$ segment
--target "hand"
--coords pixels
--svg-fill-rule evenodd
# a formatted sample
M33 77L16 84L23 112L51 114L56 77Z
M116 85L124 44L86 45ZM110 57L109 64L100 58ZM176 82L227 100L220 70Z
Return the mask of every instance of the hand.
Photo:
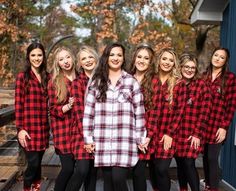
M30 141L31 138L27 132L28 131L22 130L20 130L18 134L18 138L20 145L24 148L28 147L27 146L27 139L29 139Z
M148 145L149 145L151 139L148 137L147 138L146 136L145 141L142 145L142 146L146 151L148 149Z
M227 133L225 129L221 128L220 127L217 131L216 136L216 143L221 143L225 140L226 136L226 132Z
M200 145L200 139L196 137L192 136L191 136L187 139L190 140L191 140L191 147L194 147L194 149L198 149L198 148Z
M172 145L172 139L173 141L172 137L169 136L165 134L165 136L164 134L160 142L163 142L164 149L165 151L170 149Z
M89 153L94 153L95 149L95 144L93 143L89 144L84 145L85 150Z
M139 144L138 146L139 150L145 154L146 152L146 151L142 144Z
M74 97L70 97L68 103L69 108L71 109L73 106L75 100Z

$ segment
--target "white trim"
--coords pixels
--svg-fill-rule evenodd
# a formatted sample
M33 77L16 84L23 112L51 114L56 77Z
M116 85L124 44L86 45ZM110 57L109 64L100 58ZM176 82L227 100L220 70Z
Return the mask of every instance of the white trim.
M221 183L222 181L222 184L225 184L223 185L227 187L227 191L232 191L236 191L236 188L235 188L227 182L226 181L222 179ZM228 190L228 189L229 189L230 190Z

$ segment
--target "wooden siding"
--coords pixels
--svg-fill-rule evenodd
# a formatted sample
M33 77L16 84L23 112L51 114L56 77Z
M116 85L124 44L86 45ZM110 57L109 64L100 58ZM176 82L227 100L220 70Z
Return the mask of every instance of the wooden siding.
M221 44L223 47L227 47L230 51L230 70L236 74L236 1L234 0L230 0L228 5L224 12L222 25L221 26ZM235 114L233 122L231 124L228 136L221 153L221 166L223 170L222 173L222 177L224 181L225 181L235 188L236 188L236 147L235 142L236 136L235 132L236 126L236 114Z

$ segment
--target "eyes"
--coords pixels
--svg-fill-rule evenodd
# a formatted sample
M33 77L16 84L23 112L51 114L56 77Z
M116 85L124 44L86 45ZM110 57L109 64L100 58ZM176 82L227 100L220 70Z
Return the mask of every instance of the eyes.
M214 57L217 57L223 60L225 60L227 58L223 55L221 55L217 53L216 54L215 52Z
M117 55L119 57L123 57L123 54L119 53L118 54L112 53L108 56L113 56Z
M68 55L66 56L64 57L66 58L61 57L60 56L59 61L63 61L65 59L70 59L71 57L72 56Z
M163 61L167 61L167 60L171 62L174 62L174 59L165 57L162 57L161 60Z
M30 54L31 57L36 57L36 56L40 57L44 56L41 54Z
M137 58L140 59L144 58L145 60L149 61L151 59L147 56L144 56L144 57L141 55L137 55Z
M94 59L94 57L93 56L90 56L86 57L82 57L81 60L82 61L86 60L87 58L90 59Z
M196 69L196 67L192 66L194 67L187 66L189 65L185 65L182 67L186 70L187 70L195 71Z

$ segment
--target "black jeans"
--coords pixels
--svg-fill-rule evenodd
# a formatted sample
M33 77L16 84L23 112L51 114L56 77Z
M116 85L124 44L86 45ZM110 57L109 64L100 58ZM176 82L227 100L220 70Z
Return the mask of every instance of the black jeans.
M59 154L61 165L61 170L56 179L55 184L54 191L65 191L66 187L68 183L68 182L72 175L74 170L74 165L75 161L72 154Z
M38 181L41 179L41 163L43 155L45 151L25 151L25 154L27 162L28 163L27 166L26 170L24 174L24 188L30 188L33 182Z
M104 191L128 191L127 183L126 181L128 173L128 168L118 167L102 167L102 169L104 180Z
M175 157L177 165L177 174L180 187L181 188L185 188L189 187L186 185L189 183L191 190L192 191L198 191L200 190L199 185L199 176L197 170L195 166L195 160L194 158L176 157Z
M219 144L205 144L204 148L203 163L205 178L205 183L210 186L210 188L214 189L218 189L219 188L220 174L220 170L218 160L222 144L221 143Z

